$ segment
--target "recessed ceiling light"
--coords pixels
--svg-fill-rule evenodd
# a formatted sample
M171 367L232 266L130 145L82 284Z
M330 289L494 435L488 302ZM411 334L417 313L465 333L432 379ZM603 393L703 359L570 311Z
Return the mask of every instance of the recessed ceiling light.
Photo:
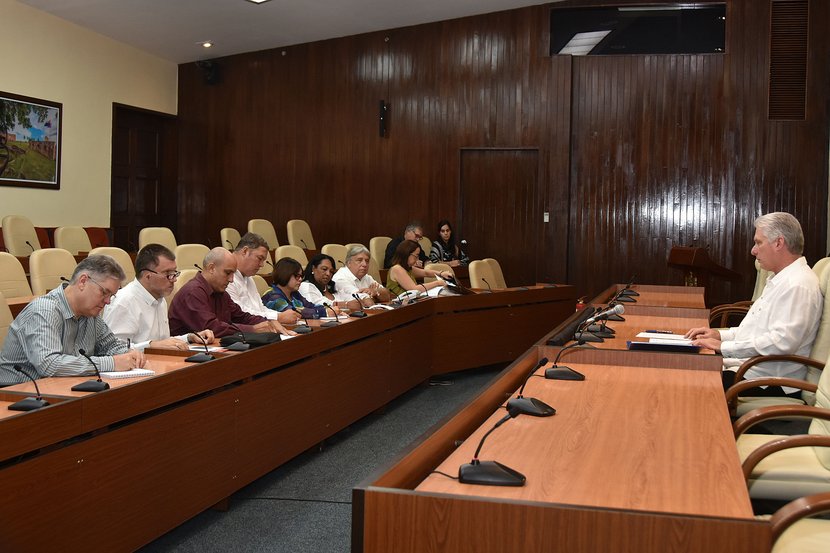
M213 46L213 43L210 41L206 41L199 43L205 48L209 48Z
M264 3L270 0L246 0L252 3L259 4L260 4Z

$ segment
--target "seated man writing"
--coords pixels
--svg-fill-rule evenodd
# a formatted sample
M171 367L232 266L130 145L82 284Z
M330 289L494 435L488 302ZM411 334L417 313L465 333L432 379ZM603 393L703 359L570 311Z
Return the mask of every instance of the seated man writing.
M370 306L377 302L388 302L391 298L389 291L377 282L368 272L370 253L364 246L354 246L348 250L344 266L337 271L332 278L335 284L335 296L337 300L345 302L354 301L353 294L357 294L364 306Z
M101 372L124 371L145 365L143 352L128 349L127 345L116 337L99 315L116 293L125 277L123 270L110 256L92 255L81 261L77 266L69 282L62 284L45 295L36 298L24 308L11 325L0 356L0 386L7 386L28 380L13 367L18 366L34 378L66 376L95 375L95 370L90 362L79 351L84 350Z
M136 275L135 279L124 287L103 311L103 318L114 334L121 339L129 342L132 348L143 350L147 347L188 350L188 343L204 344L213 341L214 336L211 330L202 330L198 332L171 337L168 319L168 307L165 297L171 293L179 273L173 253L167 247L157 244L149 244L138 252L135 263Z
M743 360L757 355L790 354L809 356L817 331L823 307L823 300L817 278L802 255L804 238L798 219L787 213L777 212L764 215L756 219L753 252L762 268L775 273L767 282L762 294L755 302L739 326L727 329L693 328L685 334L694 344L720 352L724 356L723 388L728 388L734 381L737 368ZM746 378L773 376L803 379L806 375L806 366L791 362L766 362L747 370ZM778 396L800 393L796 388L771 386L752 390L750 394Z
M241 332L279 332L280 330L274 323L261 316L245 312L232 300L226 289L233 280L237 267L237 261L233 254L224 248L218 247L211 250L205 257L202 271L180 289L172 301L169 313L170 332L174 334L183 334L199 329L210 329L217 338Z

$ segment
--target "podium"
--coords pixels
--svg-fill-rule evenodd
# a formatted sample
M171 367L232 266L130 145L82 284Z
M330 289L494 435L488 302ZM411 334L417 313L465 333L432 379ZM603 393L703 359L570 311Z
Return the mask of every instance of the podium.
M667 263L669 267L676 268L684 271L684 286L699 286L704 287L706 304L709 305L710 288L709 283L712 276L718 277L732 281L741 280L740 274L717 263L711 259L706 249L698 247L673 246L670 252Z

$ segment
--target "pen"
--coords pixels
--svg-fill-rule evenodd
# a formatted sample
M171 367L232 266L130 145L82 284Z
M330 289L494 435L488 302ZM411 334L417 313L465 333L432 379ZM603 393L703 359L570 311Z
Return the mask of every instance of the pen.
M671 331L667 330L646 330L645 332L649 333L666 334L675 334Z

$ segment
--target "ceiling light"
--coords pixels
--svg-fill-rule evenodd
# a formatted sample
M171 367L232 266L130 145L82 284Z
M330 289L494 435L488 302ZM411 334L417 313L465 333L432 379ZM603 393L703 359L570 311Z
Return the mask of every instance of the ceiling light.
M264 3L270 0L246 0L252 3L259 4L260 4Z
M211 48L213 45L214 44L210 41L206 41L199 43L205 48Z

